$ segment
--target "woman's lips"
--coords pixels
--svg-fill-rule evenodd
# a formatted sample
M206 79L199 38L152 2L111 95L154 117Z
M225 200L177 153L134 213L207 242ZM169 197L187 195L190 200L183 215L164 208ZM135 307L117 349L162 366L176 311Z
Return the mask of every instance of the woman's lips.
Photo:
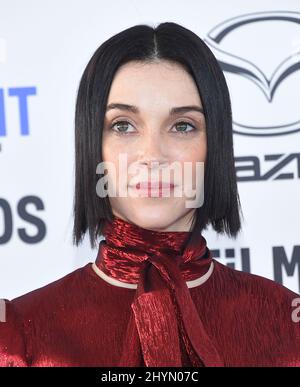
M136 188L139 189L147 190L160 189L166 189L170 188L170 189L174 188L174 184L173 183L157 182L140 182L136 184Z
M148 197L149 196L153 196L155 193L155 197L158 193L158 197L166 196L166 194L174 189L175 185L173 183L157 182L140 182L136 184L135 188L141 193L146 193Z

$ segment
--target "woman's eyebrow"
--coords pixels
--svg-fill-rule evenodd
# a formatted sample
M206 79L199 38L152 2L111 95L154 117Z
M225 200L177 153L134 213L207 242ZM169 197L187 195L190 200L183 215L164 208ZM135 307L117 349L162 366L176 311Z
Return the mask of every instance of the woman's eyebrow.
M141 112L140 111L137 106L125 104L123 103L111 103L106 107L106 112L113 109L117 109L127 111L129 111L135 114L139 114ZM189 106L174 107L170 109L169 114L170 115L174 115L180 113L188 112L191 111L195 111L199 112L203 114L204 112L202 107L197 105L187 105Z

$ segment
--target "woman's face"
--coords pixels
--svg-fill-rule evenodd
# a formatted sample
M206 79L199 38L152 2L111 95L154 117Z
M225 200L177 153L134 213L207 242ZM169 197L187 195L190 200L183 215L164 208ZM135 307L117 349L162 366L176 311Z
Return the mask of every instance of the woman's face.
M112 83L108 99L103 131L102 149L103 161L108 162L115 170L115 175L108 170L108 186L113 186L117 195L108 194L114 215L144 228L160 231L189 231L196 207L189 208L186 203L194 197L193 193L202 191L197 180L196 162L203 168L207 150L204 114L199 110L176 111L170 114L171 108L191 106L202 108L202 104L194 79L180 65L169 61L162 60L149 63L132 61L119 68ZM170 189L159 190L160 182L167 182ZM121 104L126 106L115 106L111 104ZM128 109L128 105L136 107ZM126 193L121 197L121 191Z

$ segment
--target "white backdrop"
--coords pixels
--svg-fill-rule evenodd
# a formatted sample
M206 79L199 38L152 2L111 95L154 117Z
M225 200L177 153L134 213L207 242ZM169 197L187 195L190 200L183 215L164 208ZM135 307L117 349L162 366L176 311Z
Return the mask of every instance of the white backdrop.
M74 158L74 117L76 92L81 75L89 59L99 45L111 36L130 26L143 23L153 26L165 21L174 21L190 29L208 42L222 65L231 94L235 126L234 143L239 189L244 216L243 231L237 240L218 235L210 229L204 232L209 247L220 261L238 269L252 272L278 281L296 292L300 293L300 183L300 111L299 107L300 87L299 55L300 49L300 1L258 0L245 3L240 1L140 1L106 1L86 0L74 1L0 0L0 273L0 298L11 299L53 281L95 259L97 251L91 250L87 238L80 248L73 247L71 242Z

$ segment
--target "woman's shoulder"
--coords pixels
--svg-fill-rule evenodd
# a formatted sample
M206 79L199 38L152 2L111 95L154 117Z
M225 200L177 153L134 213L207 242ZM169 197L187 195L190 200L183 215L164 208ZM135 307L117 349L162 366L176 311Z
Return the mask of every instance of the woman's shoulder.
M224 295L224 302L230 303L233 309L250 324L263 325L270 328L270 331L275 332L278 336L280 331L283 337L289 337L293 341L297 341L299 357L300 355L300 294L297 293L277 282L259 275L241 271L228 267L215 260L215 271L216 277L214 283L216 293L220 293Z
M86 286L86 273L89 269L90 264L86 264L85 266L78 268L67 274L41 287L26 293L11 300L5 302L12 305L15 310L19 315L38 314L44 307L50 311L52 305L55 309L62 302L71 303L68 301L76 299L76 294L80 294L82 289Z
M10 301L6 300L1 300L1 309L0 332L0 367L9 366L27 366L26 356L26 352L24 342L24 338L22 330L20 321L17 317L16 311L14 309L13 305Z
M65 308L71 310L75 308L82 293L83 286L86 286L86 271L89 270L90 263L46 285L10 300L6 299L0 300L1 313L0 330L0 366L27 366L27 355L25 345L30 328L34 322L38 322L39 326L45 325L56 318L60 318L60 313L64 313Z
M209 298L208 326L212 324L211 333L220 332L232 342L231 346L240 358L247 356L255 362L262 364L295 365L300 366L300 295L284 286L270 279L258 275L237 270L215 260L213 274L201 296L200 301L206 302ZM218 319L214 319L216 309L218 313Z
M217 282L221 283L230 288L237 294L237 291L247 293L253 297L257 297L262 298L267 297L269 300L275 298L292 299L298 298L300 301L300 295L281 284L271 279L252 273L242 271L229 267L214 259L214 265L216 274L219 278Z

